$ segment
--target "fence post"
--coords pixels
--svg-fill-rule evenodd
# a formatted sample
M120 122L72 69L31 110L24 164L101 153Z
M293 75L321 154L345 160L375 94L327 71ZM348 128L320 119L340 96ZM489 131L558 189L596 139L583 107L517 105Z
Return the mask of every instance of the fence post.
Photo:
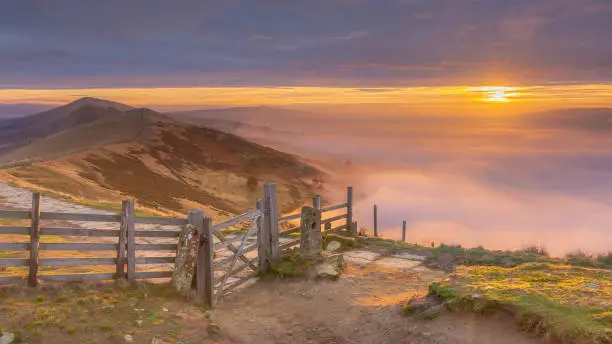
M320 210L321 208L321 199L320 195L316 195L313 199L313 208Z
M402 223L402 242L405 242L406 238L406 223L405 219Z
M378 235L378 227L377 210L377 205L375 204L373 208L373 222L374 226L373 227L374 233L374 237L377 237Z
M30 231L30 239L31 245L30 250L29 269L28 286L33 287L37 286L38 282L39 247L40 231L40 204L41 196L39 192L34 192L32 195L31 226Z
M116 281L126 277L125 275L126 253L127 231L128 207L128 201L124 200L122 202L121 216L119 232L118 243L117 255L116 276Z
M127 278L130 283L135 283L136 279L136 254L135 231L135 219L134 215L135 209L135 205L134 200L127 200L125 206L126 206L125 213L125 222L127 242Z
M198 299L202 301L204 305L211 308L214 306L213 289L214 282L213 281L213 262L214 246L212 220L210 217L203 217L200 227L201 227L200 236L200 246L198 252L196 271L196 282ZM204 215L201 211L200 215Z
M347 189L347 218L346 222L347 228L348 231L353 234L357 234L357 228L353 226L353 189L350 185Z
M280 258L279 240L278 217L278 205L276 184L271 182L264 183L264 206L265 216L267 220L265 225L267 228L269 236L270 254L271 260L276 260Z

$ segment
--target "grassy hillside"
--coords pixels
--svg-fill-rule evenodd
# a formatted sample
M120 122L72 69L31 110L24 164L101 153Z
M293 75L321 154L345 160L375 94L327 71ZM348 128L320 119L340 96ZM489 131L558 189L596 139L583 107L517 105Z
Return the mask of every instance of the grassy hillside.
M0 162L5 162L5 168L0 174L0 178L24 187L46 191L61 197L101 204L117 203L128 197L136 198L140 207L145 207L155 213L181 213L194 208L202 208L210 214L225 217L252 208L265 181L276 181L279 194L280 206L287 211L296 208L311 198L314 192L311 182L319 173L316 169L300 161L297 157L247 141L234 135L203 127L192 126L147 109L129 109L123 112L111 107L101 108L87 104L62 118L73 118L93 112L95 119L39 139L1 155ZM17 166L6 163L20 161Z

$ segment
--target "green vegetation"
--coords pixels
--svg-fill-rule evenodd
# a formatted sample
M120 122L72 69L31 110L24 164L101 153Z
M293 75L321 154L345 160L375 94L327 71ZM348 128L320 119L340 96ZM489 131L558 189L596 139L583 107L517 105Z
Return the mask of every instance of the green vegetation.
M281 259L277 261L272 263L268 272L268 275L272 276L281 277L294 277L303 276L307 273L313 262L302 258L299 253L299 250L288 250L283 254L281 255Z
M564 343L608 343L612 338L612 274L607 270L548 263L527 263L511 268L491 266L461 266L450 276L441 281L430 286L430 293L442 297L449 308L475 311L481 313L500 307L513 310L524 329L539 332Z

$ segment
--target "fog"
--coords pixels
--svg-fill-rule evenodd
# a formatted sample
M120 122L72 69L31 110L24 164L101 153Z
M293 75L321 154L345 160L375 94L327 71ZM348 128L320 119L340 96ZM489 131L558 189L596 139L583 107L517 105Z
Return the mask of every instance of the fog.
M612 249L612 109L571 109L509 116L425 115L413 114L407 109L403 115L365 114L361 113L336 115L328 113L312 113L308 115L262 118L240 129L238 133L274 147L300 154L332 172L335 176L329 182L336 185L354 184L357 198L355 216L360 226L372 228L372 206L377 203L379 211L379 231L383 237L399 238L402 220L407 220L407 240L423 244L431 242L462 245L470 247L481 245L491 249L518 249L531 245L542 245L554 256L579 249L595 253Z

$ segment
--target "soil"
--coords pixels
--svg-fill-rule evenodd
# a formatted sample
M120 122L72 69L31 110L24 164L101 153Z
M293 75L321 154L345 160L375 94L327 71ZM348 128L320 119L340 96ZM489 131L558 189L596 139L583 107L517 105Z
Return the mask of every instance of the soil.
M376 264L360 265L349 263L343 276L338 281L264 280L226 298L213 313L213 318L220 326L219 338L222 343L382 343L456 344L469 343L525 344L540 343L536 339L522 332L510 315L501 313L486 317L481 317L470 314L444 313L430 321L403 314L402 307L410 298L426 294L428 283L440 277L443 273L421 267L412 271L384 267Z

